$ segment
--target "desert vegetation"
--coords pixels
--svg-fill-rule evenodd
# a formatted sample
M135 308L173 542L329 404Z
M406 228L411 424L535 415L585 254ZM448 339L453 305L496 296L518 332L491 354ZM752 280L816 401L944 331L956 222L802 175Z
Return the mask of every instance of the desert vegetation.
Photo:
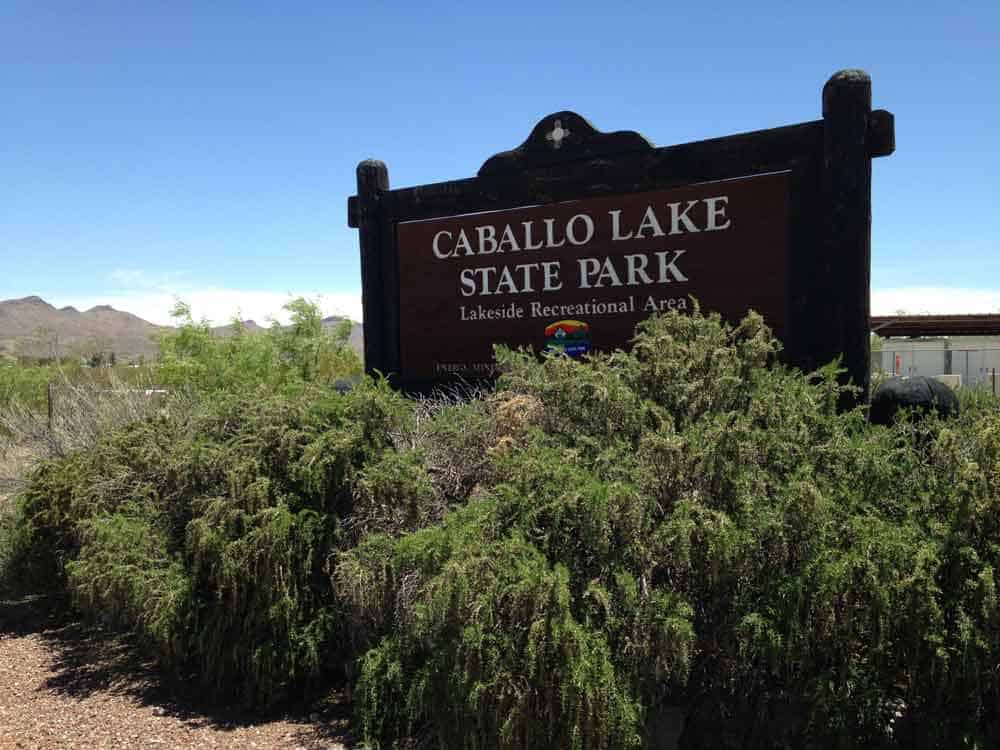
M495 385L408 399L377 378L360 378L360 365L339 336L323 333L315 307L301 302L290 328L217 340L180 307L178 331L165 335L151 373L170 394L112 419L34 465L0 523L0 575L5 591L46 591L65 596L83 616L135 634L168 674L194 678L206 697L265 710L340 686L350 691L363 741L371 747L636 748L654 745L666 725L674 726L683 748L884 747L992 747L1000 743L1000 624L995 577L1000 554L1000 402L984 394L967 394L958 420L904 419L890 428L869 426L863 406L843 413L836 366L803 375L779 364L780 345L753 313L735 327L713 315L668 313L639 324L632 350L576 359L497 349L502 375ZM25 430L8 419L8 435Z

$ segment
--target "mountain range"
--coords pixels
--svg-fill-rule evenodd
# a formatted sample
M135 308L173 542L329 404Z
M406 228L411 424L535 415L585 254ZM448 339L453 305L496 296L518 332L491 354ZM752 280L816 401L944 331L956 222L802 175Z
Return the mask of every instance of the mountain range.
M135 315L102 304L81 312L73 307L57 308L36 295L23 298L0 301L0 354L22 355L32 357L90 356L96 353L113 353L122 361L154 356L158 348L154 337L170 328L151 323ZM363 349L363 333L361 324L353 322L348 344L361 355ZM337 327L345 318L332 316L322 320L325 327ZM231 335L233 327L228 325L212 328L213 332L220 336ZM251 332L265 329L251 320L242 323Z

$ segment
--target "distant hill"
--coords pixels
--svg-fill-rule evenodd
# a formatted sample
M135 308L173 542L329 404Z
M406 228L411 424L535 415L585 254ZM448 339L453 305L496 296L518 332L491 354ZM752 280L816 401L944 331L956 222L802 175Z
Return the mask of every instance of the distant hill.
M363 356L363 329L361 324L352 321L351 333L348 339L348 345L361 356ZM322 319L322 323L325 328L337 328L346 318L339 316L330 316ZM251 332L264 331L267 327L258 324L253 320L245 320L240 322L246 330ZM211 328L213 333L220 336L228 336L233 334L233 324Z
M14 353L37 357L88 355L98 352L114 352L118 357L133 358L153 355L157 351L153 338L162 328L129 313L116 310L106 305L98 306L82 312L72 307L56 308L39 297L33 296L19 299L0 301L0 352Z
M38 296L0 301L0 353L17 354L33 357L89 356L97 352L114 353L119 359L130 360L156 355L155 335L170 328L153 324L127 312L120 311L106 305L97 306L82 312L72 307L56 308ZM363 352L362 325L353 322L349 345L359 353ZM223 336L232 334L232 325L213 327L213 333ZM323 319L324 326L336 327L344 318L334 316ZM248 319L242 323L248 331L260 331L265 329L253 321Z
M351 321L351 329L347 344L363 359L364 348L363 337L363 328L361 324ZM339 316L330 316L322 320L323 325L328 328L335 328L341 324L346 318Z

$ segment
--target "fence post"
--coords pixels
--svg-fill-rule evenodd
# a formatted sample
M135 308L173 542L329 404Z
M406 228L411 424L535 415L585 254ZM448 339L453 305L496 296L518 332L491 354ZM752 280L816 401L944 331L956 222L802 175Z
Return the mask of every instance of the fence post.
M53 433L54 411L53 387L51 381L47 385L47 436L50 456L54 455L54 437Z

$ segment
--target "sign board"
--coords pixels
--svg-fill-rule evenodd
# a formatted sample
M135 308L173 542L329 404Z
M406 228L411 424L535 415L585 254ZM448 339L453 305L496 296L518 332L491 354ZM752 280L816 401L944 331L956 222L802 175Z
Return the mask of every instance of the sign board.
M690 309L692 294L704 307L738 320L751 308L765 315L780 337L787 318L788 174L776 174L486 213L400 223L397 228L401 308L409 313L400 319L400 355L409 376L427 380L450 374L473 376L492 370L492 342L518 342L538 350L557 349L573 355L628 346L637 322L655 312Z
M784 344L787 360L809 370L840 356L854 382L867 389L869 353L870 159L893 151L893 117L888 112L870 110L870 79L858 70L835 74L824 89L824 120L678 146L656 148L635 132L600 133L575 112L559 112L543 119L520 148L491 157L473 179L389 191L387 171L381 162L365 161L358 168L359 193L349 203L349 222L361 230L366 370L385 373L401 388L422 389L457 378L469 379L493 374L493 343L560 351L572 356L627 347L637 322L658 311L691 309L693 297L702 307L737 322L750 308L762 314Z

